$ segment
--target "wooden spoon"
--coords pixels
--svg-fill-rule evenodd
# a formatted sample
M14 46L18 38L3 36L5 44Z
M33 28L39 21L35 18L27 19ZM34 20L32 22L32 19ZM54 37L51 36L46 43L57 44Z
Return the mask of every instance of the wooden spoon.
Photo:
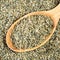
M53 34L55 30L59 20L60 16L60 3L58 6L51 10L47 11L39 11L30 13L22 17L12 24L10 28L8 30L6 36L6 43L8 47L12 50L16 52L22 52L31 51L36 49L42 46L47 42L48 42L51 37ZM34 16L32 15L45 15L51 17L51 18L53 21L53 28L50 34L51 35L47 35L49 36L39 45L38 45L35 47L27 49L20 49L22 48L17 49L14 45L13 46L12 39L10 38L13 30L15 26L19 21L20 23L20 19L21 20L24 18L26 18L30 16Z

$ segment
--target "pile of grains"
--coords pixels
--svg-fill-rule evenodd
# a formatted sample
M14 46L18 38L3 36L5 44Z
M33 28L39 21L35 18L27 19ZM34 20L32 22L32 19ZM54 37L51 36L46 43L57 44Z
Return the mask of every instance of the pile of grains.
M23 19L19 22L20 23L16 25L13 32L11 38L12 36L12 40L16 47L19 48L24 48L22 49L27 48L31 48L36 46L42 42L44 41L42 40L45 40L47 35L49 35L53 27L53 23L51 19L52 18L46 17L48 16L38 15L34 15L36 16L31 16Z
M37 49L33 51L22 53L18 53L14 52L8 48L8 46L6 44L6 35L7 31L12 24L13 23L20 17L21 17L31 12L45 10L50 10L58 5L58 3L60 0L0 0L0 60L60 60L60 20L59 22L56 30L49 42L48 42L43 46L42 47ZM20 22L18 23L20 24L17 24L13 32L11 38L12 36L12 40L18 49L20 46L22 47L20 48L31 48L36 45L39 44L39 41L41 42L42 41L46 38L42 38L43 40L39 40L38 38L36 36L40 37L38 36L41 35L43 34L44 36L45 36L49 34L50 33L51 25L52 24L49 24L48 25L46 21L48 21L48 23L50 23L50 22L51 21L49 17L48 20L47 19L45 20L44 18L47 18L45 16L44 17L43 19L42 17L38 16L41 17L36 19L35 16L30 16L34 18L32 18L26 17L28 18L24 19ZM50 26L48 29L48 31L42 30L44 31L36 34L36 35L31 36L31 39L29 35L31 35L30 31L33 31L35 33L36 31L34 30L41 28L41 30L43 26L44 28L43 28L44 30L47 25L47 27ZM20 31L24 30L24 26L25 27L25 32L22 33L24 34L26 32L25 37L26 40L23 39L24 35L21 37L20 38L20 33L22 34ZM30 39L30 41L32 41L32 43L27 40L29 39L26 39L28 37L26 36L27 34ZM31 25L29 25L29 21L28 20L30 19L32 23L31 24ZM31 40L34 38L32 37L34 36L35 36L35 40L36 41ZM19 42L18 44L18 40L21 41L23 41L23 43L21 42ZM30 43L28 46L26 45L28 41L28 43ZM33 25L36 27L34 28L33 28L32 24ZM28 28L31 27L31 30L28 29ZM42 26L40 27L39 27L40 25L41 23ZM35 25L34 25L34 23L38 23ZM44 25L42 23L43 20L44 24ZM27 32L26 31L26 27L27 27ZM40 21L40 23L39 25L39 22L37 21ZM23 22L24 24L22 27ZM27 25L28 24L28 27L25 25ZM37 43L34 42L38 41L37 42ZM25 23L28 22L27 24ZM16 33L14 32L17 31ZM18 34L19 32L19 36ZM43 33L41 34L39 33ZM21 43L21 45L19 44ZM25 47L24 45L25 43ZM31 47L30 45L31 43ZM23 46L21 46L22 44ZM44 26L45 25L45 28Z

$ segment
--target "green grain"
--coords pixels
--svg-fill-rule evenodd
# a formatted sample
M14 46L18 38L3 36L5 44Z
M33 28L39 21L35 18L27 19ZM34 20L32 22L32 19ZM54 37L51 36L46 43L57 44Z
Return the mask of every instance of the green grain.
M47 35L49 35L53 27L53 23L51 19L52 18L50 18L46 16L40 15L41 16L37 15L35 16L33 16L22 19L15 27L11 37L12 37L12 40L14 44L17 48L24 48L22 49L27 48L31 48L36 46L42 42L40 41L44 41L45 40Z

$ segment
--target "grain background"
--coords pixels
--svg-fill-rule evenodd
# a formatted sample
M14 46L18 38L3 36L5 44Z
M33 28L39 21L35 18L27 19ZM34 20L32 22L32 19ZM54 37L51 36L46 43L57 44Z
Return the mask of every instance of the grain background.
M22 53L17 53L12 51L7 47L6 42L6 34L8 29L11 25L11 24L17 20L15 19L19 19L18 18L23 16L27 14L28 13L35 11L39 11L48 10L52 9L58 5L58 3L60 0L0 0L0 54L1 60L60 60L60 20L59 22L56 30L55 31L55 32L49 42L48 42L43 46L42 47L37 49L33 51Z

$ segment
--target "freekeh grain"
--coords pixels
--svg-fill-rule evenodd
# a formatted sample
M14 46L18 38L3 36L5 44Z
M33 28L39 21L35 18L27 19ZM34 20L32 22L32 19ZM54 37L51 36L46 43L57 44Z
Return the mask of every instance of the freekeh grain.
M45 40L47 35L49 35L53 27L53 23L51 19L52 18L50 18L46 16L40 15L41 16L37 15L35 16L28 17L24 19L23 19L16 25L11 37L12 37L12 40L16 47L19 48L24 48L22 49L27 48L31 48L36 46L42 42L40 41L44 41Z

